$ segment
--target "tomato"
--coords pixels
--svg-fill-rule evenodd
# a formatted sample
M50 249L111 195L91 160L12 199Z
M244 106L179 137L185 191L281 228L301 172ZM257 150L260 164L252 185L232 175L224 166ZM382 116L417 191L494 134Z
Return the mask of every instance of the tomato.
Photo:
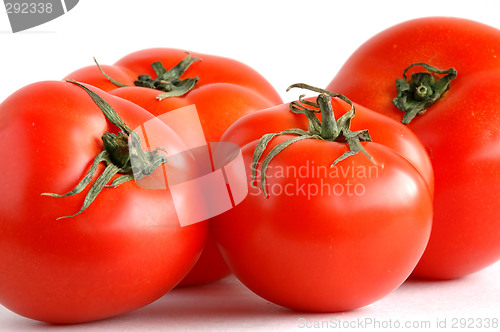
M121 157L138 158L140 149L131 145L129 154L115 154L111 144L105 151L109 157L106 168L100 163L91 178L91 183L78 194L62 197L50 197L49 193L63 194L75 188L91 167L97 155L101 155L106 137L123 134L126 126L133 129L155 120L154 116L136 105L91 86L60 81L36 83L20 89L0 104L0 152L2 156L0 189L0 304L25 317L52 323L78 323L110 317L145 305L160 297L176 285L190 270L200 255L206 240L208 229L206 222L180 227L176 210L192 208L188 202L172 202L174 193L169 187L153 189L142 188L137 181L127 181L114 188L101 188L93 202L84 209L84 198L88 198L107 171L120 167L119 177L128 176L126 164L120 165ZM149 142L167 151L157 151L147 154L151 159L181 152L186 148L179 137L167 126L150 126ZM116 118L108 120L91 96L92 92L106 102L119 116L125 124L118 127ZM177 167L190 172L190 160L188 154L176 164L163 163L157 169L161 172L174 172Z
M427 243L431 227L432 211L431 176L426 180L417 168L402 155L405 149L422 157L415 162L426 165L426 153L411 132L396 122L357 106L351 129L345 124L351 122L352 110L346 102L331 99L329 94L319 93L316 106L320 106L322 124L313 131L304 132L319 123L312 119L316 107L310 107L311 99L291 104L293 110L305 114L293 114L285 104L245 116L233 124L223 136L223 141L240 142L247 171L247 184L259 183L260 190L252 187L244 201L232 209L214 218L210 225L222 254L235 276L254 292L269 301L296 310L322 312L346 311L367 305L382 298L400 285L409 275L421 256ZM336 123L340 131L339 136L327 136L334 127L328 103L339 118ZM282 134L274 136L261 136L261 132ZM364 126L367 130L350 131ZM426 172L433 170L425 165ZM290 124L297 128L290 131Z
M342 67L326 89L348 95L353 101L399 121L403 120L403 112L392 103L397 94L395 79L402 79L404 72L408 67L407 80L412 82L419 75L429 75L429 69L417 65L409 68L413 64L422 62L426 64L446 72L430 74L438 80L445 79L454 68L457 77L450 81L437 101L406 124L418 137L426 148L431 159L435 174L434 220L429 244L413 275L417 277L436 279L453 279L479 271L500 259L500 224L497 217L500 202L496 190L500 184L500 158L496 152L500 139L500 118L497 111L500 104L498 82L500 66L500 57L497 47L500 43L500 30L480 23L457 18L433 17L408 21L390 28L374 36L356 50ZM423 84L419 87L424 91L432 91Z
M208 142L217 142L225 129L237 119L245 114L282 103L281 97L265 78L247 65L232 59L217 56L166 48L155 48L134 52L124 57L111 66L101 66L104 73L128 87L118 87L106 78L97 66L84 67L66 76L66 79L70 79L91 84L111 93L132 101L142 106L156 116L161 115L171 110L190 105L195 104ZM159 61L166 69L174 67L189 56L192 62L180 76L179 79L198 79L193 89L180 96L164 98L160 101L152 98L162 94L162 91L133 85L140 75L147 75L151 77L157 77L152 64Z
M197 109L207 142L218 142L223 133L232 123L243 115L282 103L281 98L267 80L247 65L232 59L217 56L166 48L140 50L124 57L111 66L101 65L102 72L127 87L118 87L103 75L97 66L91 66L80 69L66 76L66 78L91 84L115 95L136 103L158 117L170 111L194 104ZM179 64L189 59L192 63L184 64L185 70L180 70L179 79L195 80L196 85L188 92L182 91L183 83L179 84L182 95L164 98L160 101L156 98L164 92L142 86L135 86L134 81L138 80L139 75L158 76L152 65L159 62L167 69L175 68ZM181 284L185 286L212 282L228 275L229 270L210 238L199 262L193 271Z

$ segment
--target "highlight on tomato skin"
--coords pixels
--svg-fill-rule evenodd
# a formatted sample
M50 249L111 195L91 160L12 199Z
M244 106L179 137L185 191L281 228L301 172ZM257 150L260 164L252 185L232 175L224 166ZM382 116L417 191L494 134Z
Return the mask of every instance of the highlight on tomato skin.
M500 121L497 110L500 104L498 79L500 68L500 58L494 49L500 42L500 29L467 19L448 17L426 17L403 22L378 33L361 45L347 60L329 84L327 89L348 95L353 101L400 122L404 121L405 113L401 109L408 109L420 104L426 104L426 109L414 109L417 115L406 123L426 148L431 159L435 175L434 221L430 242L420 262L413 273L413 277L441 280L455 279L469 275L485 268L500 260L500 225L497 220L497 212L500 206L500 200L496 192L499 185L499 160L495 152L500 136ZM439 81L447 81L437 99L433 92L429 96L421 95L419 91L432 92Z
M117 138L116 144L128 144L118 136L134 136L130 130L156 118L137 105L88 85L61 81L46 81L32 84L20 89L0 104L0 152L4 158L1 164L0 193L0 304L22 316L49 323L68 324L92 321L115 316L146 305L161 297L181 281L197 261L205 244L208 232L207 221L181 227L176 209L191 209L187 197L182 206L173 202L170 188L147 190L138 186L135 181L127 181L130 171L128 149L112 149L116 145L107 146L104 140ZM152 136L158 135L158 146L171 153L181 152L186 148L175 132L166 126L155 126ZM161 160L162 149L151 152L141 151L149 157L160 157L158 167L172 168ZM96 161L95 173L89 173L87 186L77 187ZM108 172L114 173L119 168L120 173L108 180L112 187L102 186ZM190 173L191 160L184 159L185 172ZM69 195L45 195L67 193L76 187L80 188ZM94 197L88 206L84 204L86 197ZM121 183L116 186L112 183L121 177Z
M421 170L433 168L417 168L404 156L418 151L424 165L429 162L424 147L407 128L394 121L358 106L343 96L339 103L335 93L315 88L321 94L315 99L304 99L247 115L236 122L223 134L223 139L240 144L247 169L248 196L241 204L212 220L211 227L221 252L235 276L252 291L267 300L290 309L312 312L341 312L363 307L381 299L397 288L409 276L423 253L429 238L432 222L432 177L426 179ZM394 144L395 139L404 140L406 133L407 144ZM307 88L307 85L293 85Z
M219 142L222 134L232 123L244 115L282 103L282 99L272 85L258 72L244 63L225 57L171 48L150 48L136 51L126 55L111 65L97 63L75 70L64 78L91 84L112 94L137 104L156 116L161 116L173 110L194 105L197 109L207 143ZM192 271L179 285L190 286L210 283L228 276L230 272L212 239L209 239L196 267Z

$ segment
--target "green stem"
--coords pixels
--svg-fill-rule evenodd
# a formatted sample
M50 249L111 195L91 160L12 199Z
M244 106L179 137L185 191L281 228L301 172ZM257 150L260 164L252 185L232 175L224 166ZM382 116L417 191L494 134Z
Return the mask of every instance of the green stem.
M331 97L325 94L320 94L317 98L317 103L320 107L322 118L321 130L320 135L323 139L328 140L334 139L339 136L339 131L331 103Z
M102 75L105 76L110 82L114 84L118 87L127 87L127 85L125 84L123 84L118 81L114 79L104 72L104 71L101 67L96 58L94 57L93 59Z
M188 53L186 57L175 66L169 70L165 69L161 62L154 62L151 66L155 72L156 78L153 79L151 76L143 74L138 76L138 79L134 81L134 85L140 87L144 87L164 92L155 97L160 100L170 97L182 96L194 88L199 79L198 77L182 79L179 77L196 61L202 60L200 58L194 57L194 58ZM111 77L105 73L94 57L94 59L100 71L107 79L118 87L126 87L127 85L121 83Z
M158 152L164 149L158 148L154 151L148 152L143 150L137 133L133 132L110 105L97 94L85 86L75 81L68 81L86 91L108 120L121 130L117 134L105 132L102 137L104 148L95 158L91 167L84 177L75 188L65 194L46 193L42 193L42 195L54 197L64 197L76 195L81 192L90 184L92 179L97 171L98 166L101 162L105 164L107 168L97 178L87 193L80 211L73 215L60 217L59 219L74 217L85 211L97 197L104 188L111 187L115 187L129 181L142 178L153 173L157 167L167 162L166 157ZM108 184L116 174L120 174L109 186Z
M290 102L290 110L295 113L304 114L308 120L308 131L297 128L292 129L288 129L278 133L264 134L258 142L253 154L252 163L252 187L256 179L258 163L271 140L277 136L282 135L295 135L295 136L280 143L271 149L263 161L261 171L260 187L267 198L266 183L266 173L268 166L274 157L289 146L299 141L306 139L314 139L346 143L349 145L349 150L333 161L332 166L349 157L355 155L361 151L373 162L374 160L361 145L360 141L371 141L371 138L367 130L352 132L350 128L351 121L355 114L355 109L353 103L345 96L305 84L301 83L289 86L288 91L292 88L299 88L306 89L320 93L314 103L303 99L304 95L299 96L299 101ZM348 103L352 108L336 121L331 102L331 98L338 98ZM321 114L321 122L316 115L318 109Z
M403 117L402 124L409 124L416 116L424 114L429 107L442 97L444 93L449 87L451 81L456 78L457 72L453 67L446 70L441 70L429 65L425 63L414 63L406 68L403 73L403 78L396 79L396 84L397 96L393 100L393 104L399 109L405 113ZM411 79L408 80L406 74L413 66L423 66L428 72L419 72L412 74ZM443 74L444 76L436 80L433 74Z
M130 134L132 131L125 123L111 106L103 99L97 94L93 91L88 88L84 85L76 81L68 80L68 82L78 86L87 92L92 99L100 109L105 116L110 122L116 126L122 131L128 134Z

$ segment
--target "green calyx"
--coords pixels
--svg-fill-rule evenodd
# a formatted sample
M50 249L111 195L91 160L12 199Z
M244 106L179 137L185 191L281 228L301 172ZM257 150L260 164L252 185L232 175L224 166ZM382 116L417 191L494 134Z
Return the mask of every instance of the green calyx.
M94 92L78 82L72 81L67 81L78 86L85 90L101 110L108 120L121 130L116 134L105 131L102 137L104 148L95 158L90 169L76 187L65 194L46 193L42 193L42 195L54 197L64 197L76 195L85 189L90 183L94 175L97 171L98 166L102 161L106 166L104 170L93 183L86 196L80 211L73 215L61 217L57 219L69 218L78 215L88 208L104 188L110 187L114 188L126 182L136 179L140 179L154 172L157 167L167 162L166 157L158 151L163 150L162 147L150 152L143 151L139 136L126 125L116 112L107 102ZM109 182L115 177L115 178L110 184Z
M137 80L134 81L134 86L144 87L153 89L164 92L155 97L160 100L170 97L182 96L194 88L199 79L198 77L182 79L180 77L189 67L193 63L202 59L195 57L194 58L189 54L180 62L175 66L169 70L165 69L161 62L156 62L151 65L157 77L153 79L150 75L139 75ZM106 74L95 59L94 60L102 74L112 83L119 87L126 87L127 85L120 83Z
M258 188L253 184L256 180L257 168L258 163L271 140L277 136L282 135L293 135L295 136L278 144L272 148L262 162L261 170L260 187L267 198L268 195L266 189L266 172L269 165L273 158L282 151L294 143L306 139L314 139L328 141L346 143L350 149L334 160L330 167L332 167L341 161L360 152L364 154L373 162L375 162L361 144L361 141L371 141L371 138L367 130L355 131L350 131L350 125L352 120L355 115L355 109L352 101L342 95L301 83L290 85L287 90L288 91L293 88L300 88L309 90L320 93L315 102L311 102L304 99L304 95L300 96L299 101L290 102L290 109L293 113L306 115L308 122L308 131L298 128L288 129L278 133L272 133L263 135L258 142L253 154L252 163L252 186ZM331 98L337 98L346 102L352 107L349 111L336 120L334 114L331 102ZM315 113L321 113L321 122Z
M415 63L404 69L403 78L396 79L397 96L393 100L393 104L399 109L405 113L403 117L402 124L409 124L416 116L424 114L429 107L438 100L449 87L450 82L457 76L457 72L453 67L446 70L441 70L429 65L425 63ZM412 74L411 79L407 80L406 74L410 68L416 66L423 66L428 72L420 72ZM441 74L446 75L436 80L434 74Z

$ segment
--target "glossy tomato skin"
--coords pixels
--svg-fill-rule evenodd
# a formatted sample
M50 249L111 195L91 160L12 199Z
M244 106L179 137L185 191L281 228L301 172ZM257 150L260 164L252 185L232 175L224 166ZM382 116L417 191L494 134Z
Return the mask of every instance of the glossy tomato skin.
M425 248L430 232L432 216L432 199L425 181L415 168L405 159L385 146L375 143L367 143L363 146L378 161L375 165L361 153L343 161L330 169L330 163L347 150L345 144L318 140L301 140L281 152L272 160L267 173L268 198L253 187L244 201L229 211L214 218L211 226L222 254L233 272L248 288L265 299L282 306L301 311L326 312L346 311L368 305L382 298L400 285L411 272ZM249 181L251 176L251 160L256 140L242 147ZM273 146L291 136L281 136L272 141Z
M500 259L500 225L496 216L500 202L494 192L498 187L499 159L496 149L499 140L498 129L500 125L497 111L498 107L500 56L496 47L500 42L500 30L476 22L454 18L435 17L414 20L402 23L386 30L373 37L355 51L328 86L329 90L348 95L354 101L401 122L403 113L392 104L392 99L396 96L395 79L401 77L404 69L412 63L425 62L441 69L455 68L458 74L443 97L430 107L424 115L415 118L407 125L423 143L431 158L435 174L435 190L433 231L426 251L414 272L414 276L435 279L451 279L464 276L482 269Z
M180 228L175 209L191 207L174 206L169 189L143 189L132 180L116 188L105 188L84 212L72 218L57 220L57 218L75 213L80 209L87 189L78 195L61 198L42 196L45 192L63 193L72 189L86 173L96 155L102 150L101 136L106 131L117 132L116 127L106 120L97 106L82 88L67 82L38 82L19 90L0 104L0 152L2 156L0 187L0 304L25 317L57 324L84 322L114 316L148 304L161 296L176 285L188 272L196 262L205 243L207 232L206 222ZM151 114L134 104L88 86L108 102L132 129L154 118ZM162 130L164 148L173 153L183 151L183 143L166 125Z
M500 141L500 117L497 110L500 105L500 70L470 75L471 81L457 82L441 103L437 104L423 117L410 126L428 148L434 166L436 191L435 196L435 221L429 245L414 273L415 276L435 278L450 279L467 275L489 266L500 259L500 223L497 216L500 202L497 192L500 185L500 157L497 152ZM439 136L430 128L449 128Z
M194 52L189 52L192 56L202 59L193 63L180 78L185 78L198 76L199 80L194 89L181 97L170 97L159 101L155 97L162 92L151 89L139 87L134 87L134 81L140 75L145 74L155 77L155 73L151 67L152 63L160 61L166 69L170 69L186 57L187 51L168 48L155 48L138 51L130 54L117 61L113 66L101 65L102 69L110 76L129 87L118 88L103 75L96 66L91 66L80 69L66 76L67 79L72 79L91 84L122 98L129 100L144 108L156 116L160 116L165 113L185 106L195 105L202 125L207 143L219 141L224 131L237 119L246 114L282 103L281 97L266 79L250 67L238 61L228 58ZM215 246L207 245L195 269L180 285L186 286L206 283L214 281L226 276L230 273L221 256L217 251ZM214 241L209 239L208 245Z

